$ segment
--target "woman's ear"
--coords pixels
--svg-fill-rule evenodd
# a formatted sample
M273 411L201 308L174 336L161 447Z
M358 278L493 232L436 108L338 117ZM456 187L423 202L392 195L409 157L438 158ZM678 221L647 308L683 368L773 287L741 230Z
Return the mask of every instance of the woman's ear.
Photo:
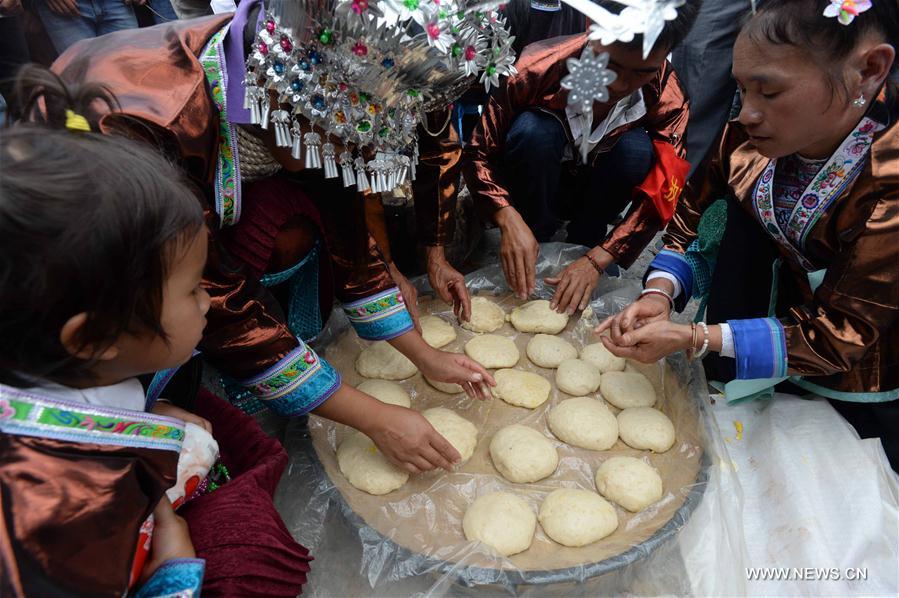
M85 344L80 341L81 333L87 321L89 315L85 312L81 312L68 319L63 326L60 332L60 342L69 354L82 360L97 360L106 361L111 360L118 356L119 350L114 344L102 348L92 344Z
M885 43L880 43L865 50L859 62L860 86L860 92L869 97L875 94L890 74L896 55L896 51L892 45Z

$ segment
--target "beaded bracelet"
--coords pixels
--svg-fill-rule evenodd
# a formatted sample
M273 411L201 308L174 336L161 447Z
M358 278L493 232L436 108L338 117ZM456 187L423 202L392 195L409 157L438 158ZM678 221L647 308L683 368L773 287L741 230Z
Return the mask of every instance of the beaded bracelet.
M691 357L692 360L698 360L703 358L708 351L710 340L710 334L708 326L705 322L699 322L698 324L703 330L704 337L702 345L699 351L694 353ZM694 337L695 337L696 325L694 323ZM695 348L696 344L695 338L692 346Z
M658 295L664 297L668 301L670 310L673 311L675 307L675 303L673 297L667 292L662 289L652 287L643 289L640 295L641 297L649 295Z
M585 256L590 262L596 270L601 277L604 273L604 270L598 263L593 256L586 252Z

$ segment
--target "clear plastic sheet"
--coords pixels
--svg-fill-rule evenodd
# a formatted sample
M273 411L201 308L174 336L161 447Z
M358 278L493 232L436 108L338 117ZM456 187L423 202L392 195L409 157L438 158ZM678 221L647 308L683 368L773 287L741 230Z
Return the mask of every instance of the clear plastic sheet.
M741 529L739 488L726 461L720 434L708 412L709 400L701 371L677 357L657 366L636 366L654 383L661 398L658 406L676 423L677 443L662 456L634 450L620 442L609 451L586 451L556 441L545 425L546 412L568 396L554 388L548 402L534 410L513 407L498 400L482 402L433 390L418 374L402 384L412 395L413 408L421 410L438 405L449 407L479 427L479 445L470 461L453 473L433 473L413 478L402 488L382 497L369 496L349 486L337 468L333 450L349 429L312 416L308 428L297 423L289 428L284 440L292 461L276 496L279 508L293 534L316 555L308 593L322 596L393 595L595 595L599 593L672 594L741 593L745 552ZM460 527L466 505L485 492L502 489L524 497L536 512L544 496L557 487L595 488L593 478L597 466L611 455L641 456L661 472L666 491L662 501L635 515L617 507L620 528L605 540L577 549L562 547L548 539L539 526L531 549L504 559L481 544L466 542ZM556 474L533 485L509 484L493 469L488 452L489 440L496 429L513 421L536 428L554 441L561 458ZM599 318L619 310L636 296L640 287L633 281L610 279L600 285L587 318L573 318L563 335L578 347L596 340L590 331ZM363 379L352 369L355 357L366 343L354 337L341 313L334 312L316 347L341 371L346 382L355 385ZM499 266L482 269L466 277L472 293L494 295L507 312L522 302L510 296ZM550 275L583 253L584 248L560 244L542 246L537 277ZM554 372L536 367L527 360L524 348L531 335L517 334L508 323L499 333L512 337L523 354L518 368L539 372L552 381ZM420 282L422 311L453 320L448 306L427 297L426 283ZM472 334L457 328L459 338L443 349L459 352ZM547 299L552 291L540 282L535 295Z

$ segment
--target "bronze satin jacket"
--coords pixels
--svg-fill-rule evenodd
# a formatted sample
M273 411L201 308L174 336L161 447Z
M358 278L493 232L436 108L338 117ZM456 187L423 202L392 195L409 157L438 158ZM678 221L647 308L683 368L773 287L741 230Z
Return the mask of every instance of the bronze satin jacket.
M213 241L220 227L214 209L214 184L218 144L218 112L207 89L205 74L197 58L211 37L229 22L232 15L221 15L120 32L79 42L59 58L52 68L68 82L101 82L116 96L121 111L103 116L99 126L104 133L126 127L129 132L162 145L180 163L200 189ZM298 343L287 327L282 310L273 297L216 243L211 243L204 283L212 299L206 335L201 346L207 358L236 379L250 378L266 370L296 348ZM315 201L321 208L329 211L323 217L339 300L349 303L393 287L381 250L365 229L365 205L360 194L358 202ZM435 138L422 132L416 190L418 221L427 244L440 244L452 236L452 206L456 198L460 149L451 127ZM437 130L445 115L430 115L429 126ZM384 229L373 231L379 242L387 241Z
M491 97L469 143L463 149L463 173L476 205L486 221L491 222L496 211L513 203L497 168L509 129L518 115L527 110L538 109L554 114L562 124L571 144L572 136L565 112L568 92L559 85L567 72L566 59L579 56L587 42L587 33L556 38L527 46L516 64L517 74L506 79ZM647 114L641 119L610 131L590 154L587 161L594 162L600 154L608 152L625 132L638 127L645 127L651 138L671 143L680 159L685 157L684 137L689 115L688 101L671 66L666 62L653 80L642 88ZM612 230L601 245L622 267L629 267L663 225L651 202L640 201L634 203L621 223Z
M883 392L899 388L899 209L899 127L895 126L899 111L893 91L873 104L868 116L888 126L875 135L866 166L855 180L825 211L809 234L803 254L816 268L826 269L825 279L813 294L805 271L786 248L778 244L784 262L779 285L792 285L806 301L789 309L789 313L777 314L785 330L788 375L799 375L819 386L843 392ZM750 146L747 135L739 122L730 122L716 151L711 152L703 168L692 178L665 235L665 248L683 254L697 235L697 227L704 208L717 199L731 195L755 217L754 187L770 161Z

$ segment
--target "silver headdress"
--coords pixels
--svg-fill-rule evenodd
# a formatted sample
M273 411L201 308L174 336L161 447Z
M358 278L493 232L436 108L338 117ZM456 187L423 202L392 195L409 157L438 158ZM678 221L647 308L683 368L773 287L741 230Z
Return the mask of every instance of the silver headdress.
M450 105L478 75L487 90L499 83L499 77L515 73L512 41L502 16L494 9L500 3L480 0L270 0L247 62L246 98L254 123L266 128L272 120L281 145L293 148L294 157L301 155L298 138L302 132L308 167L327 167L329 178L338 176L331 139L347 148L383 155L367 168L372 174L371 187L386 191L414 172L418 124L425 112ZM354 159L355 177L347 156L341 155L344 183L368 187L365 171ZM277 94L278 107L269 113L269 92ZM412 168L401 157L412 158ZM290 121L283 120L287 111Z

